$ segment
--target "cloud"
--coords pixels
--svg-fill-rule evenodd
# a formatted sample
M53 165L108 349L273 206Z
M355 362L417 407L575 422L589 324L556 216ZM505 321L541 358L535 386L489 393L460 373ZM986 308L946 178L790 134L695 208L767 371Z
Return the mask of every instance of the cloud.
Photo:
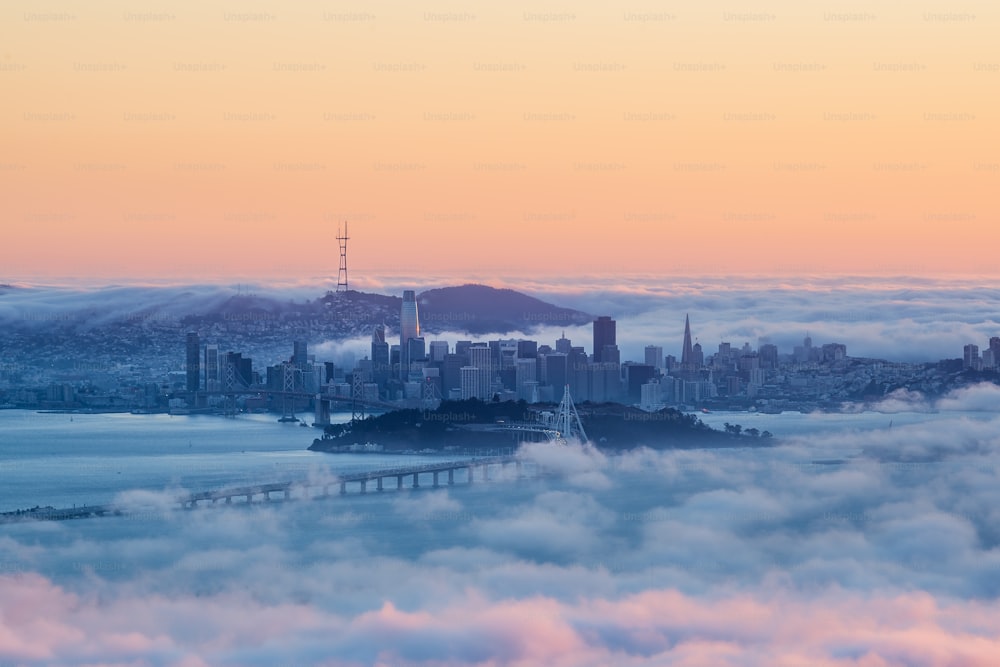
M900 388L889 393L882 399L872 404L857 404L844 406L848 412L852 410L859 412L865 410L889 414L915 412L930 412L935 409L930 400L921 392Z
M878 401L866 404L845 404L844 409L850 412L872 411L890 414L895 413L934 412L942 411L951 412L1000 412L1000 386L987 382L978 383L950 390L947 394L936 400L930 399L921 392L902 388L894 390Z
M740 665L807 664L820 666L998 664L1000 653L1000 414L962 410L920 414L920 420L874 430L816 428L767 448L641 450L608 457L583 446L532 446L523 451L555 474L535 478L343 497L127 516L49 524L8 524L0 529L0 664L309 665ZM944 398L960 407L988 405L991 388L971 388ZM163 495L142 492L121 495L137 508L158 508ZM847 428L857 417L844 414L840 422Z
M964 387L953 390L936 402L935 406L938 410L947 411L967 411L1000 412L1000 386L990 383L981 383Z
M610 315L618 319L617 336L623 359L643 360L645 345L662 345L665 353L679 356L685 315L690 313L693 333L709 354L723 341L739 347L748 342L755 349L760 341L774 342L785 355L809 333L817 345L832 342L846 344L850 356L878 358L899 362L920 362L961 357L963 344L972 342L984 348L990 336L1000 335L1000 320L984 315L1000 297L1000 290L983 278L926 279L917 277L820 276L789 278L769 276L677 276L666 280L661 276L620 276L611 281L604 277L586 275L505 281L485 275L478 282L517 289L554 304L593 313ZM213 309L236 293L235 285L146 284L71 288L64 285L30 286L0 294L0 321L28 324L87 316L92 323L104 323L133 318L176 318ZM469 277L374 276L356 284L361 288L391 294L414 288L420 290L475 281ZM328 281L319 278L265 286L252 284L239 289L280 301L315 299L330 288ZM351 341L318 343L321 356L346 361L368 354L368 340L363 337ZM551 345L564 331L577 345L592 346L592 328L588 325L577 327L543 327L528 336ZM470 338L464 333L444 332L436 338L451 341Z
M441 490L415 495L402 494L393 499L393 509L402 516L412 520L434 518L437 514L446 516L459 513L462 509L462 504L450 497L447 490Z
M187 491L181 488L175 488L170 490L158 491L135 489L117 493L110 504L116 508L129 514L145 513L150 514L155 514L165 517L172 516L180 506L178 499L186 495Z
M570 485L586 488L607 488L612 484L602 471L608 464L607 458L591 444L571 441L565 444L559 444L547 442L526 443L520 446L518 455L539 466L544 471L564 476Z
M702 599L670 589L652 589L626 596L584 597L569 603L540 595L516 599L492 598L472 589L430 612L404 609L388 601L349 619L308 605L265 604L232 592L195 598L156 597L103 601L73 594L38 576L29 576L0 583L12 610L0 624L0 656L26 665L88 662L178 665L203 664L266 665L291 658L280 653L293 646L296 661L320 665L544 665L583 667L591 665L742 665L804 664L843 667L862 665L988 665L1000 662L1000 605L996 602L939 601L924 593L863 594L830 587L809 597L764 589L754 595L733 592Z

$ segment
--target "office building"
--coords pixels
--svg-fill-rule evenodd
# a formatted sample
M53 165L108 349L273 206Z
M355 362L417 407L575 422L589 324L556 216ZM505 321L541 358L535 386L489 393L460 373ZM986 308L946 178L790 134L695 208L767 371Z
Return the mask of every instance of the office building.
M516 360L516 371L515 386L518 393L518 398L527 401L531 401L532 396L536 390L537 384L537 368L535 359L527 358Z
M699 343L695 343L692 348L691 353L691 366L693 371L697 371L704 366L704 356L702 347Z
M545 382L552 387L554 401L558 402L562 400L563 395L567 381L567 377L568 349L567 353L563 353L557 352L549 354L544 357L544 368Z
M307 345L305 341L293 341L293 354L291 362L297 369L304 370L306 369L308 362Z
M538 346L536 341L532 340L519 340L517 343L517 358L522 359L536 359L538 352Z
M967 369L976 369L981 363L979 355L979 347L974 344L966 344L963 349L964 354L963 363L963 367Z
M821 350L821 356L824 363L832 363L842 361L846 359L846 346L838 343L831 343L822 345Z
M400 379L405 382L408 378L410 367L410 363L408 341L412 338L420 337L420 332L418 308L414 290L404 290L400 316Z
M640 408L647 411L653 411L658 410L663 407L659 381L654 379L642 385L641 392Z
M192 332L188 332L186 338L186 387L187 391L192 392L198 391L200 384L200 357L201 353L198 333Z
M605 345L603 349L601 362L595 362L601 365L610 367L613 366L618 366L621 364L620 351L617 345Z
M217 345L206 345L204 349L204 378L205 376L204 390L211 392L217 392L221 390L221 369L220 364L219 349Z
M689 317L687 314L685 320L681 360L681 365L684 370L691 370L693 351Z
M419 336L408 338L404 354L409 366L405 373L401 372L401 377L405 377L407 382L412 379L414 375L419 375L426 362L425 338Z
M488 345L472 345L468 350L469 364L461 369L461 386L463 398L478 398L482 400L489 400L492 396L492 382L493 370L491 350Z
M432 363L442 363L447 355L449 354L449 345L447 341L431 341L429 345L429 358Z
M644 360L646 364L658 369L663 369L664 365L664 358L662 346L649 345L645 347Z
M557 339L555 348L556 352L564 354L568 354L572 346L571 341L565 337L565 333L563 331L561 338Z
M778 350L776 345L768 343L759 344L758 353L761 367L767 369L776 369L778 366Z
M452 390L460 390L462 385L462 368L468 365L468 359L465 355L455 354L446 354L442 368L442 395L447 397Z
M599 363L604 361L603 357L605 346L616 346L616 321L608 316L599 316L593 323L593 357L595 362Z
M628 400L632 403L640 403L642 396L642 386L654 379L655 368L651 365L626 363L624 366L625 371Z
M384 387L390 377L391 369L390 347L385 337L385 325L377 325L373 328L371 344L372 379L380 388Z

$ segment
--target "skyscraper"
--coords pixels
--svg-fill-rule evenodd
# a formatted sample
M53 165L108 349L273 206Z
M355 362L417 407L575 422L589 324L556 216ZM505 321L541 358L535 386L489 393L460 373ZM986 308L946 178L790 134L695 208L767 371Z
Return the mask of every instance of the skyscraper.
M409 367L407 371L407 381L411 378L408 376L412 373L419 373L417 361L426 361L426 354L425 339L422 337L412 337L407 340L406 358L408 359Z
M616 321L609 316L599 316L593 323L593 355L595 363L604 361L603 356L605 346L611 346L616 345Z
M405 290L401 307L400 322L400 379L405 382L408 378L410 361L408 353L408 339L419 337L420 333L418 310L414 290Z
M468 364L468 359L465 355L455 354L447 354L444 361L441 374L442 380L442 394L447 397L453 389L461 389L462 368Z
M373 381L381 387L387 382L390 374L390 348L385 339L385 325L376 325L373 329L372 333L371 348L372 372Z
M492 396L491 388L493 376L493 365L489 347L485 345L473 345L469 350L469 365L462 368L462 398L478 398L482 400L489 400Z
M195 332L188 332L186 338L186 387L187 391L192 392L198 391L200 384L200 343L198 334Z
M561 400L567 383L567 376L568 354L557 352L545 356L544 360L545 368L545 375L546 383L552 387L553 393L553 400Z
M429 344L429 357L431 362L436 363L440 363L444 361L445 356L449 354L449 345L447 341L439 341L431 341Z
M973 368L978 370L977 366L981 364L979 353L979 347L974 344L966 344L963 349L963 364L964 368Z
M307 345L305 341L293 341L293 351L292 364L300 370L305 369L308 362Z
M518 393L518 398L527 401L531 401L534 391L537 386L537 366L536 359L527 358L516 360L516 375L515 386Z
M989 339L989 344L987 349L983 351L984 366L995 370L1000 364L1000 337L994 336Z
M640 364L630 363L625 365L625 383L629 402L640 403L642 396L642 386L652 380L655 375L655 367L647 364Z
M658 369L662 369L664 365L664 359L662 346L647 345L645 348L644 359L646 364Z
M538 346L537 345L537 341L529 340L519 340L517 344L517 358L522 359L533 359L537 357Z
M687 314L685 318L685 323L683 343L681 359L681 365L684 370L690 370L691 365L693 362L693 351L689 317Z
M769 343L764 343L759 345L758 351L761 367L767 369L774 369L778 367L778 350L776 345Z
M692 370L696 371L702 368L704 364L704 354L700 343L695 343L692 348L691 357L691 362Z
M564 354L569 354L571 349L572 345L571 341L565 337L565 332L563 332L561 338L556 340L556 352Z
M204 389L207 391L219 391L221 388L221 371L218 345L206 345L204 349L204 374L205 378Z

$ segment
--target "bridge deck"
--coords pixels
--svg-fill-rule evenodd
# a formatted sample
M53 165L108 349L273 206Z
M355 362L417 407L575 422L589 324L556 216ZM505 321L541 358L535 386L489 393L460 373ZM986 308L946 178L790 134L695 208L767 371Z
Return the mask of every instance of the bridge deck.
M363 483L386 478L454 471L469 468L470 480L472 468L522 462L522 458L512 455L436 462L426 464L356 472L320 480L305 480L252 485L197 492L179 496L174 501L182 507L195 507L199 501L216 501L242 497L250 499L261 494L269 501L271 493L283 493L288 498L293 490L306 490L312 488L323 488L325 492L331 486L340 485L342 490L347 483ZM28 520L62 520L106 516L119 516L132 514L135 510L112 504L65 508L54 508L48 507L0 513L0 523L10 523Z

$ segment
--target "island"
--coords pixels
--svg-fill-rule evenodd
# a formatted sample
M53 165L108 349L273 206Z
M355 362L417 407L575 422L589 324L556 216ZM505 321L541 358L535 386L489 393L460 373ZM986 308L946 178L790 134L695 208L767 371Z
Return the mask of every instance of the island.
M442 401L437 408L396 410L352 422L324 426L323 436L314 440L309 450L324 452L426 452L493 450L515 447L522 442L552 440L551 418L558 408L551 404L529 404L524 401L484 401L474 399ZM722 431L708 427L696 416L669 407L653 412L647 412L631 406L611 402L598 404L584 403L578 406L578 413L590 443L602 450L621 451L645 446L654 449L721 447L737 447L771 444L771 434L753 429L728 428Z

